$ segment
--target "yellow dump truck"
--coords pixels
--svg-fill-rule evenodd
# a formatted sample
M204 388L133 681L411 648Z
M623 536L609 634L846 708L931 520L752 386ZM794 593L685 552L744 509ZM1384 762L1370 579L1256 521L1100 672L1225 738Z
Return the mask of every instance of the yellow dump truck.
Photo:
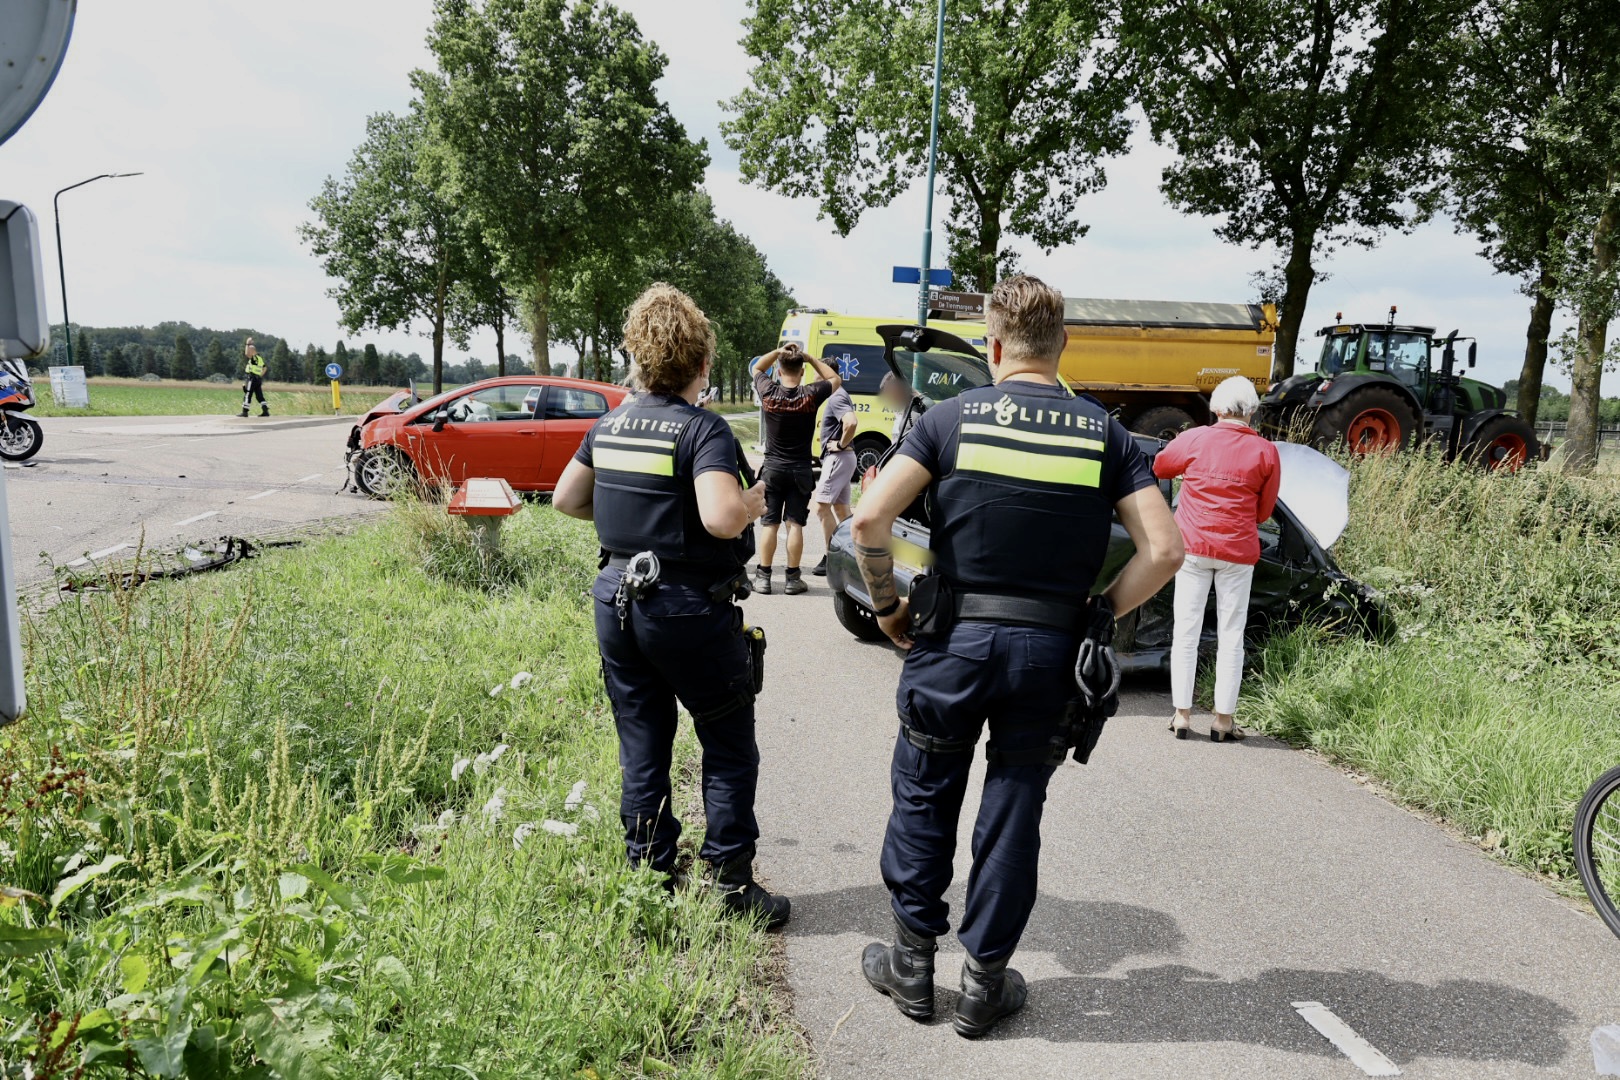
M1059 371L1071 386L1099 398L1133 431L1164 438L1208 419L1208 395L1221 381L1235 374L1251 379L1262 396L1268 389L1277 313L1273 305L1086 299L1071 298L1064 301L1068 340ZM810 353L838 366L860 417L855 447L863 470L889 446L896 417L876 396L884 370L882 341L875 332L878 325L912 322L909 318L873 318L844 315L824 310L798 310L786 316L780 341L797 341ZM957 335L983 348L984 322L936 312L934 317Z
M1076 389L1089 393L1116 412L1131 431L1167 438L1188 427L1208 420L1208 395L1223 380L1236 375L1250 379L1263 396L1268 390L1278 313L1273 305L1083 299L1064 301L1068 340L1060 366L1061 375Z

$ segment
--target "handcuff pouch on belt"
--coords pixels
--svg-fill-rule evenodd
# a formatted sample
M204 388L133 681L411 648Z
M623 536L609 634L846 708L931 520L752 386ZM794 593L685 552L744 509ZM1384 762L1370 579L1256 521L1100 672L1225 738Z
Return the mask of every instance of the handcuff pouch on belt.
M954 592L949 579L938 573L929 573L915 578L912 583L908 599L912 633L918 635L938 635L947 632L955 621Z

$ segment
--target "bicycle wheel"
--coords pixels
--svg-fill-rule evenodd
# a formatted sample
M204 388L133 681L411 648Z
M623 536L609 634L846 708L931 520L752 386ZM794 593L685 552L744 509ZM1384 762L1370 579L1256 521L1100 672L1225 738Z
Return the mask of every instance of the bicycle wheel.
M1612 932L1620 936L1620 868L1620 766L1603 774L1588 790L1578 806L1575 819L1574 846L1577 869L1580 879L1599 915Z

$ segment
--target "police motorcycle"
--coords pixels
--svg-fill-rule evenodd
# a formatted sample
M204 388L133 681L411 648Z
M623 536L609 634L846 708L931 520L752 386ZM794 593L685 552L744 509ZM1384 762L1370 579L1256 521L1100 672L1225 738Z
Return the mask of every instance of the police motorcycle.
M20 360L0 360L0 458L10 461L24 461L36 455L43 445L43 429L37 422L23 415L23 411L33 407L37 400L26 368Z
M1394 629L1377 593L1340 570L1330 550L1348 525L1348 475L1342 467L1309 447L1278 443L1284 473L1274 518L1260 527L1261 557L1253 580L1247 631L1255 641L1278 629L1308 621L1381 639ZM886 344L884 360L895 374L925 399L912 405L917 410L993 381L986 358L973 345L941 328L894 325L876 328ZM1112 645L1124 673L1167 672L1174 623L1172 584L1118 622ZM874 642L887 640L876 621L854 555L850 524L846 522L836 531L829 547L827 580L839 622L857 639ZM896 520L891 541L897 590L905 596L932 564L928 509L924 495ZM1135 551L1126 531L1116 518L1098 588L1111 581ZM1151 459L1164 444L1158 438L1137 435L1138 445ZM1204 644L1213 650L1216 633L1212 609L1206 621ZM900 446L896 442L878 462L881 471ZM1167 499L1173 498L1170 483L1160 484Z

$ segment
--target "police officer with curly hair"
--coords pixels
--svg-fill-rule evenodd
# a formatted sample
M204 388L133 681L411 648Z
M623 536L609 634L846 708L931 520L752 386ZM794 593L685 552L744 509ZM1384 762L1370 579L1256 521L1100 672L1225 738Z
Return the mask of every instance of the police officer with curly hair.
M716 338L709 321L686 294L660 283L645 291L628 310L623 337L641 391L594 425L554 490L554 506L566 515L595 521L604 562L592 590L604 679L619 736L622 783L621 814L630 861L664 874L673 889L680 823L673 812L670 773L679 701L690 713L702 751L702 784L708 830L699 855L710 867L727 909L777 928L788 920L791 902L758 886L751 870L759 833L754 810L759 758L755 736L755 693L762 638L745 628L736 599L747 595L746 562L754 551L752 523L764 512L764 488L747 483L737 441L724 418L696 405L710 377Z
M950 883L959 818L976 744L988 724L987 766L958 936L967 953L953 1026L965 1038L979 1037L1026 1002L1025 980L1008 966L1036 901L1041 817L1048 781L1076 742L1077 661L1103 603L1089 600L1107 550L1115 512L1135 543L1137 551L1105 593L1119 615L1150 598L1174 575L1182 560L1182 539L1147 461L1126 430L1092 399L1072 394L1057 378L1065 338L1063 297L1038 279L1018 275L999 284L988 299L986 348L995 384L967 391L925 412L857 506L852 527L858 562L882 629L907 653L897 694L900 725L891 768L893 805L880 861L895 920L895 942L868 945L861 962L868 981L914 1020L933 1017L935 940L949 929L945 892ZM898 597L889 543L894 519L927 491L936 571L912 584L909 599Z

